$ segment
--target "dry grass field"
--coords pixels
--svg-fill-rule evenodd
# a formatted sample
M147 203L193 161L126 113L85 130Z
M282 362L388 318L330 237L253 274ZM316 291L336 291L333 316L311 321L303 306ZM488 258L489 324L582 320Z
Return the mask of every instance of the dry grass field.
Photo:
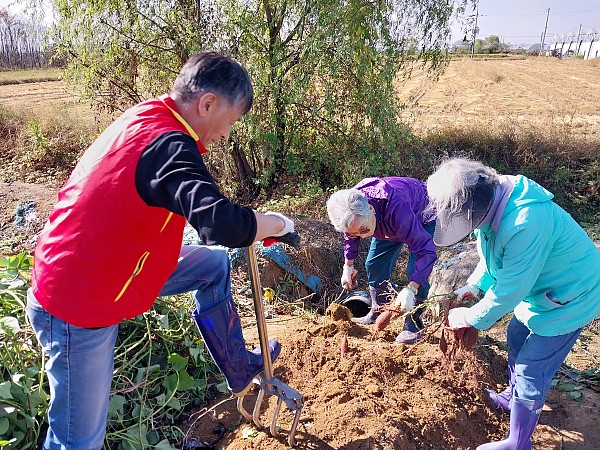
M73 94L65 85L61 80L52 80L48 81L39 81L24 83L17 83L7 84L0 86L0 104L6 107L19 108L34 107L38 108L43 105L65 106L75 104L76 102Z
M78 101L73 91L61 79L51 79L29 82L13 82L3 81L0 77L0 106L24 114L42 122L51 121L56 117L71 118L77 120L84 129L88 129L90 125L98 121L99 114L93 112L89 106Z
M569 129L571 133L600 140L600 58L586 61L576 59L560 60L555 58L532 57L524 59L498 60L456 59L451 61L444 74L437 80L428 79L422 71L414 70L411 79L397 83L401 99L407 106L400 116L411 124L421 133L450 126L471 126L475 123L494 123L509 121L522 126L545 126L552 125ZM30 73L20 76L0 71L0 105L11 108L51 109L81 107L76 101L71 90L60 80L23 83L20 78L35 78ZM59 78L55 72L50 72L54 78ZM10 76L17 82L9 83Z
M417 132L424 133L449 127L471 127L478 124L485 126L510 123L514 126L528 128L544 128L553 127L561 131L582 138L600 141L600 59L586 61L575 59L564 60L542 57L531 57L526 59L498 60L456 59L451 61L444 74L436 81L429 79L417 70L409 80L397 84L402 100L408 105L402 115L403 119L412 124Z

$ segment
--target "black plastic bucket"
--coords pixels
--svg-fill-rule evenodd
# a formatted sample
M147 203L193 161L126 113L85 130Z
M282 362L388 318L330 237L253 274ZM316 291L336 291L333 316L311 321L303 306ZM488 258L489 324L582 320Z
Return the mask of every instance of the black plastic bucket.
M371 306L371 299L369 293L364 291L352 291L342 298L340 302L349 309L353 317L360 318L365 316L369 313Z

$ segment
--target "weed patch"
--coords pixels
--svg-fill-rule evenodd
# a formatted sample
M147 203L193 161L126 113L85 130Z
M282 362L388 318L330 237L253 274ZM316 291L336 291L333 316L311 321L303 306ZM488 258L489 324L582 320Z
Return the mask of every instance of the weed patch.
M110 398L107 433L105 443L106 449L143 448L155 448L172 449L168 442L182 441L184 434L177 425L181 416L191 408L201 406L218 393L227 393L227 388L196 330L191 318L189 294L157 301L150 311L120 325L115 354L115 368ZM7 450L37 449L45 434L49 392L45 361L25 313L26 300L32 257L23 253L0 260L0 365L0 447Z

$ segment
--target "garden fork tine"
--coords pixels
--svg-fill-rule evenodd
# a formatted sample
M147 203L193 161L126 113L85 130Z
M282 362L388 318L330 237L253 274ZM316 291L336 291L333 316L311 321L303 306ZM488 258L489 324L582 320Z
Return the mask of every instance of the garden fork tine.
M276 429L277 419L283 401L289 409L294 412L294 417L287 440L290 446L295 445L295 434L303 404L303 395L273 376L272 362L268 344L268 336L263 306L261 287L256 254L254 245L247 248L247 249L247 259L255 309L261 353L263 360L264 368L263 372L256 376L253 381L260 389L252 414L243 407L243 396L238 398L237 405L238 409L244 418L255 424L258 428L263 428L260 418L260 408L265 395L273 395L278 398L277 403L270 426L270 434L275 437L280 436ZM280 241L298 247L300 239L296 233L290 233L276 239Z

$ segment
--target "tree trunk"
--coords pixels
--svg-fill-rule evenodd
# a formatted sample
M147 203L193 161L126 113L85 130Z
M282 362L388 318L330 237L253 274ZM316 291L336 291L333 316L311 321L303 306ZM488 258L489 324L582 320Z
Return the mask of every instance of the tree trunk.
M245 154L241 147L239 139L233 139L233 145L231 151L231 156L234 162L236 169L236 178L239 186L235 195L240 198L254 198L258 193L259 189L256 184L252 183L252 179L255 178L255 174L249 164Z

